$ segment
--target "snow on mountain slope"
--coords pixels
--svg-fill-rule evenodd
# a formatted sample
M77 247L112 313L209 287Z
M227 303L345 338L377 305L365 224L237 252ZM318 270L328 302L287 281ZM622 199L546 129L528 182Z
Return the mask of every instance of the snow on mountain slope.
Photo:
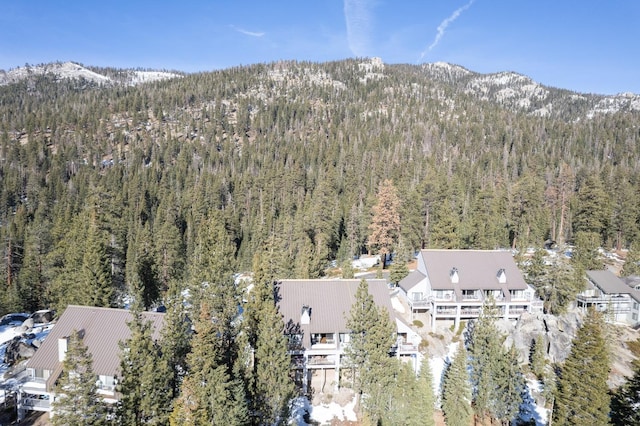
M439 62L422 65L422 69L429 78L451 85L469 95L484 101L495 103L512 110L520 111L533 115L541 116L574 114L571 118L576 119L581 117L592 118L597 115L627 111L631 112L640 111L640 95L631 93L623 93L611 96L592 94L581 94L562 89L545 86L526 76L513 72L503 72L488 74L475 73L457 65ZM568 109L573 112L567 114Z
M0 70L0 85L15 83L33 76L46 75L54 75L59 79L82 78L100 84L109 84L111 80L107 77L89 70L77 64L70 62L64 63L56 63L40 65L19 67L6 72Z
M23 67L19 67L8 71L0 70L0 86L19 82L34 76L49 75L54 76L57 80L66 79L83 79L92 82L101 86L109 86L119 84L134 85L173 78L182 76L176 73L160 71L149 71L123 70L116 80L110 77L91 70L73 62L57 63L38 65L27 65Z

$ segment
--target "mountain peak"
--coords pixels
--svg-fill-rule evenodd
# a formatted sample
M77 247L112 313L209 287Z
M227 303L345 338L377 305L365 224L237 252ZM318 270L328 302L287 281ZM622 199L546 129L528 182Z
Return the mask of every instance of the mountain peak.
M36 65L27 65L15 68L8 71L0 70L0 86L19 82L33 77L45 75L53 76L56 80L69 79L82 79L103 86L107 86L119 84L132 85L178 77L182 76L180 74L162 71L150 71L124 70L124 75L116 78L94 71L75 62L67 61Z

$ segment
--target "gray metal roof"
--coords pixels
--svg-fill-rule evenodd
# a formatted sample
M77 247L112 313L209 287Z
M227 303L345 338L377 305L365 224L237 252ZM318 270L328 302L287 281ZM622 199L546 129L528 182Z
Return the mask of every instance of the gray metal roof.
M28 368L55 370L59 364L58 339L70 336L74 330L83 331L83 341L92 355L94 374L101 375L116 376L120 363L118 343L127 339L130 335L130 330L127 324L133 317L130 311L118 309L69 305L65 310L41 346L27 364ZM153 336L155 340L159 339L165 315L161 313L143 312L143 319L151 321L153 329Z
M304 335L305 347L309 344L309 334L316 333L345 333L349 331L346 326L347 319L352 305L355 301L356 294L360 279L338 279L332 280L318 279L316 280L281 280L279 286L279 308L286 325L290 320L293 325L299 325ZM368 279L369 291L378 306L386 308L392 321L395 321L388 288L386 281L381 279ZM302 307L306 305L311 308L310 322L307 326L300 323Z
M626 284L619 278L609 270L592 270L588 271L585 271L590 281L600 289L604 294L631 294L633 289Z
M488 290L492 289L515 290L524 290L528 287L521 272L517 266L510 252L495 250L422 250L420 254L426 266L427 274L431 283L432 289L448 289L475 290L479 289ZM503 268L507 279L503 285L498 282L498 272ZM457 271L459 280L458 284L453 284L450 275L454 267Z
M406 292L407 292L425 278L425 275L421 272L417 270L412 271L404 278L397 285Z

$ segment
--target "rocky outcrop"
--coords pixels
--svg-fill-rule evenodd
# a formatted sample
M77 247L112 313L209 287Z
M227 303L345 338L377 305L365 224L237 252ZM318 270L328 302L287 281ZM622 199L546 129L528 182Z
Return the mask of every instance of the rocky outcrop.
M532 343L538 336L542 336L548 360L553 363L563 362L569 354L571 347L571 342L578 328L582 322L583 314L577 310L561 316L557 316L540 313L526 313L514 324L504 321L499 321L498 326L507 336L506 345L514 344L518 351L521 363L527 363Z
M13 340L8 343L5 354L4 359L4 363L11 365L18 361L22 359L26 359L31 357L35 354L36 348L32 345L23 340L22 336L15 336Z

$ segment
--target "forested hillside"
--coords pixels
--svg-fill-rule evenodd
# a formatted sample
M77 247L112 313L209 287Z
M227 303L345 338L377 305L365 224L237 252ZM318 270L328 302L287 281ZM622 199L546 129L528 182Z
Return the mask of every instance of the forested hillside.
M83 79L59 79L47 74L37 75L0 87L0 254L0 313L79 304L120 305L125 295L142 289L147 307L154 304L166 288L187 282L198 236L213 221L222 221L233 243L237 271L250 270L254 253L268 245L279 277L319 277L330 260L340 261L365 252L372 211L381 182L390 179L400 198L401 231L396 252L407 257L419 248L481 248L541 246L546 239L570 243L578 231L596 233L603 246L628 249L638 237L640 213L640 112L622 101L616 109L597 109L607 99L544 87L544 96L512 77L517 95L505 98L503 90L511 80L479 76L462 69L427 66L385 65L375 60L348 60L328 63L284 62L247 66L131 86L107 86Z

